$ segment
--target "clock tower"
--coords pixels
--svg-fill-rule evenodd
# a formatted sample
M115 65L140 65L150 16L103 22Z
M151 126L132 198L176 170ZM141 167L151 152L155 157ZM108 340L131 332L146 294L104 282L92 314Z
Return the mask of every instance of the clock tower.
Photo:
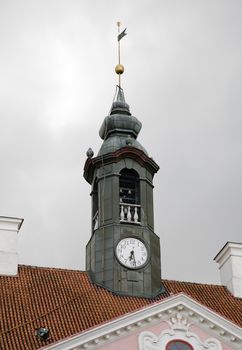
M153 176L160 168L148 154L144 147L136 140L141 128L141 122L135 117L131 115L129 107L125 100L122 88L117 86L116 95L109 115L105 118L98 134L104 141L97 156L93 158L93 153L90 148L87 153L87 158L84 169L84 177L91 186L92 208L92 234L86 248L86 268L93 283L101 286L117 294L153 298L163 291L161 280L160 247L159 237L154 233L153 190Z
M153 194L153 176L160 168L148 154L144 147L136 140L142 126L141 122L130 113L129 106L126 102L121 84L121 75L124 71L124 67L120 63L120 41L126 34L126 29L120 33L120 22L118 22L118 64L115 69L119 78L119 82L109 115L104 119L98 135L104 140L97 156L93 158L93 152L90 148L87 152L87 158L84 168L84 177L91 186L92 208L92 232L91 237L86 247L86 268L93 283L101 286L117 294L131 296L153 298L163 292L161 280L160 247L159 238L154 231Z

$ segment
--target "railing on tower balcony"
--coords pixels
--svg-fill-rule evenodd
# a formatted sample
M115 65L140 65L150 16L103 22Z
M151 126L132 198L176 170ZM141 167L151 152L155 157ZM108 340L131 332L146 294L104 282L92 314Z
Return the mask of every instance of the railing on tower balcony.
M126 222L131 223L140 224L141 206L136 204L124 203L120 203L120 222Z
M99 220L98 209L93 217L93 230L96 230L98 228L99 224L98 222Z

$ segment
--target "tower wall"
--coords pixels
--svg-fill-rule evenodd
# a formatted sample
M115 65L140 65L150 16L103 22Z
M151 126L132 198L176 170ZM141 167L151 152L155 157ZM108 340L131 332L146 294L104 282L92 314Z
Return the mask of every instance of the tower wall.
M97 229L89 242L87 246L87 266L92 282L104 287L118 294L153 298L162 291L161 284L160 251L159 246L160 246L159 237L149 229L141 226L136 228L134 225L126 225L118 224L116 225L110 225ZM115 248L120 239L127 237L135 237L143 240L148 248L148 262L143 268L135 270L131 270L120 265L115 255Z
M129 158L124 149L122 159L110 162L107 157L99 162L99 166L95 166L92 176L93 182L97 183L98 199L98 222L93 229L92 237L87 245L86 252L86 268L90 275L92 282L104 287L118 294L152 298L159 294L162 290L161 279L160 254L160 241L158 236L154 232L153 197L153 185L152 180L153 176L152 172L139 162L137 157L136 160ZM120 172L124 169L134 170L139 175L140 197L139 223L121 222L120 183ZM120 240L127 237L131 237L136 238L145 243L148 251L148 259L146 264L142 268L136 269L131 269L122 265L117 258L115 251L117 245Z

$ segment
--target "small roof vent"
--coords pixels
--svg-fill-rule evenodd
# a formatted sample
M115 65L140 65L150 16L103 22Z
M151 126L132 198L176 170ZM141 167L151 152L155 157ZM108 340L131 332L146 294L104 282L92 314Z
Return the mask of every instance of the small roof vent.
M41 327L37 329L36 332L36 336L37 336L39 340L44 341L48 340L49 336L50 336L50 332L48 328Z

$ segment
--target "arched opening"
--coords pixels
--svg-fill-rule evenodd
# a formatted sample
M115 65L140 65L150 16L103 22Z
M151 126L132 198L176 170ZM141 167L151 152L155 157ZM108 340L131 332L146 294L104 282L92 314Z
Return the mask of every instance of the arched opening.
M193 347L188 343L182 340L176 339L177 340L173 340L169 342L166 346L166 350L193 350Z
M125 168L121 170L120 175L119 183L120 187L120 222L140 223L140 183L139 174L134 170Z

